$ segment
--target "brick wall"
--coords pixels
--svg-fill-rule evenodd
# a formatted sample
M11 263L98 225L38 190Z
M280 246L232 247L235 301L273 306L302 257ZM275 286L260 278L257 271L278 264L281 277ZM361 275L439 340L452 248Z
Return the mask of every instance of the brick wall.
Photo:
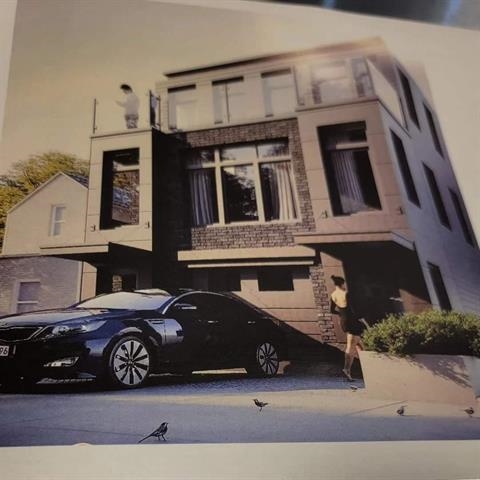
M37 309L43 309L61 307L70 305L78 301L79 262L50 257L12 257L0 258L0 316L11 312L12 304L14 300L16 282L24 280L38 280L40 284L39 301Z
M330 313L330 301L324 271L321 265L318 264L310 267L310 278L311 278L315 301L318 313L318 324L322 336L321 341L329 343L333 343L338 341L335 332L332 319L332 315Z
M294 245L293 238L294 233L313 231L315 226L300 140L298 129L297 120L284 120L271 122L190 132L185 135L186 142L193 148L198 147L215 146L272 139L288 138L292 165L298 196L301 221L294 223L284 224L234 225L222 227L197 227L191 229L191 249L208 249L288 246Z
M160 167L158 176L163 178L158 198L158 203L167 197L171 198L171 205L163 207L164 216L162 222L164 227L161 231L169 230L170 235L163 237L162 258L175 259L178 250L187 249L195 250L295 246L293 236L298 233L314 231L315 224L298 128L297 120L293 119L246 125L227 127L182 133L173 136L191 148L210 147L239 143L288 138L293 172L299 201L300 218L298 222L286 223L269 223L244 225L236 224L221 226L191 227L189 223L186 177L178 165L183 165L180 150L174 153L171 149L167 159L163 154L163 167L174 161L177 165L171 165L166 169ZM337 341L329 309L329 300L322 267L320 263L309 268L318 316L318 324L320 335L311 335L317 340L333 343ZM182 278L181 272L176 274L177 278ZM169 281L176 275L171 273ZM175 171L179 177L170 174ZM178 269L178 261L174 267Z

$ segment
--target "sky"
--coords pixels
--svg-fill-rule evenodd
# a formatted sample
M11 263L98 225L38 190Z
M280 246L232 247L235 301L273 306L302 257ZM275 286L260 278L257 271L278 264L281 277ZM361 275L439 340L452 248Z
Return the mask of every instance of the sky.
M146 92L162 79L162 72L227 61L232 59L306 48L381 35L391 51L417 78L426 90L430 89L453 165L477 234L480 235L480 197L477 184L480 179L479 147L480 69L470 52L480 50L480 32L412 22L349 14L316 8L230 0L183 0L165 1L127 0L18 0L0 153L0 173L7 171L12 162L49 150L59 150L88 159L94 97L98 99L97 124L101 130L123 129L122 110L114 102L122 97L119 83L130 83L146 107Z

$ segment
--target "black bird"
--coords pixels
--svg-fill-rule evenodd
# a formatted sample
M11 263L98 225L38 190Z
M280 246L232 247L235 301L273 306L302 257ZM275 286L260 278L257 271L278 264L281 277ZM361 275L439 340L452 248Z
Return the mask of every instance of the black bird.
M405 412L405 407L407 406L403 405L402 406L398 408L396 412L397 412L398 415L403 416Z
M463 411L468 414L469 417L473 417L472 416L475 412L473 408L471 407L468 408Z
M163 422L159 427L150 434L139 441L138 443L140 443L150 437L156 437L159 441L161 436L164 441L166 441L164 436L167 432L168 428L168 422Z
M266 402L262 402L255 398L253 400L256 406L259 407L259 411L262 411L263 407L267 406L269 404Z
M350 385L350 389L354 392L358 390L358 387L354 386L355 385Z

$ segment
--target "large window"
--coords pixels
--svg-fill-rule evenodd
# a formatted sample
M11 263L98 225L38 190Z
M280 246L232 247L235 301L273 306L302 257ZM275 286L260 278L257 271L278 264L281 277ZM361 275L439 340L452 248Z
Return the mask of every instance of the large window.
M450 193L455 210L461 226L464 237L467 242L468 243L473 246L475 245L475 239L471 225L469 221L467 213L465 211L459 196L456 192L450 189Z
M18 287L16 303L16 307L15 312L20 313L31 311L37 309L38 305L40 289L40 281L21 281L18 283Z
M439 218L441 223L447 228L451 229L450 223L444 203L442 198L441 193L436 180L434 172L427 166L424 163L424 168L427 179L437 212Z
M399 71L400 78L405 99L410 118L419 128L419 122L417 113L414 99L409 80L408 79L403 72Z
M109 152L104 153L102 181L102 202L101 209L100 228L105 229L112 228L124 225L134 225L139 223L139 149L129 149Z
M217 223L222 224L249 221L291 221L299 218L289 149L287 139L273 141L194 150L188 153L187 165L193 225L198 226Z
M297 98L293 74L290 69L281 70L262 74L262 78L264 89L266 115L269 116L287 113L294 112L297 105Z
M183 87L168 89L169 124L169 128L172 129L182 130L194 127L197 123L197 106L196 89L194 85L193 85Z
M398 162L409 200L418 206L420 206L420 202L418 196L413 178L410 169L404 148L403 142L401 140L392 130L391 134Z
M63 205L53 205L51 209L51 213L50 234L52 236L59 236L62 232L65 221L65 217L66 207Z
M216 123L228 123L243 119L245 116L245 94L243 78L242 77L221 81L213 82L214 119Z
M362 211L379 210L381 206L369 157L365 123L358 123L338 125L319 128L319 136L323 154L325 168L332 205L333 215L347 215Z
M435 123L435 121L431 112L425 104L424 103L424 108L427 120L430 130L432 138L435 148L442 157L443 153L437 129Z

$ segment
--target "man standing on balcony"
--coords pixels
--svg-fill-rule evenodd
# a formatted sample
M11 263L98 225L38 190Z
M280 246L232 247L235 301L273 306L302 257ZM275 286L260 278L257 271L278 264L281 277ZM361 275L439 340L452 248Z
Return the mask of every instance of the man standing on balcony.
M139 116L138 114L139 108L139 100L137 96L133 91L131 87L127 84L122 84L120 88L126 96L124 102L116 101L117 105L124 107L125 111L124 116L126 123L126 129L132 129L137 128Z

